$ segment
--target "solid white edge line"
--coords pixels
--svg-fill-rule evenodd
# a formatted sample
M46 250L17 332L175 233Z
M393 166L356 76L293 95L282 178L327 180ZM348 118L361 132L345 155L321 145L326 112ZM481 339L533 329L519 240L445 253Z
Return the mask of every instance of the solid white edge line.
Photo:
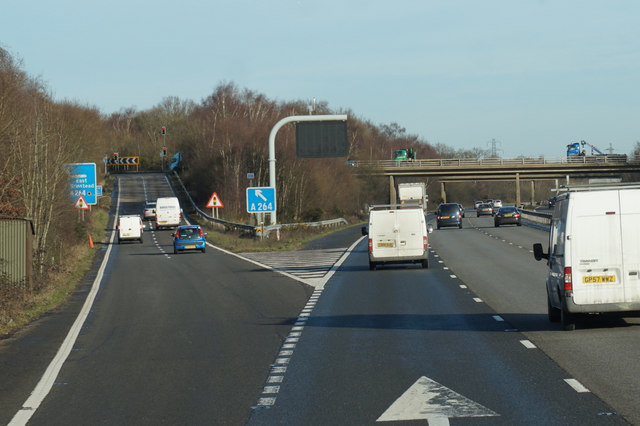
M331 269L320 281L317 286L318 289L323 289L327 281L333 276L336 271L344 262L348 256L352 253L355 248L365 237L364 235L357 240L346 250L338 261L333 265Z
M108 247L91 289L79 314L72 326L54 358L49 365L38 383L19 411L14 416L8 426L19 426L26 425L32 416L39 407L44 399L50 391L64 363L68 357L87 318L99 289L109 258L115 236L116 223L118 215L120 202L120 179L118 179L118 199L112 227L112 232Z

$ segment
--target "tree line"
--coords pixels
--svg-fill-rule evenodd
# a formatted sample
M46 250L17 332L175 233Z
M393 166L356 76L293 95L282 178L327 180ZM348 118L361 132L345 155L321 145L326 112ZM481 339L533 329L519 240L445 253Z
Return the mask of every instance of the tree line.
M276 102L255 91L238 88L233 82L222 82L199 103L170 96L148 110L125 109L106 115L94 107L68 101L56 101L46 84L25 72L21 61L0 47L0 148L4 154L0 159L0 217L27 218L33 222L35 231L33 242L35 280L42 285L60 266L61 253L71 254L85 249L88 224L80 220L69 194L69 176L64 165L70 163L96 163L99 172L98 184L105 184L110 177L101 174L104 156L140 156L142 171L160 171L163 165L162 148L166 144L168 156L180 151L184 159L180 174L193 199L203 208L214 190L225 204L220 217L239 222L248 222L251 218L246 212L245 189L249 184L246 174L254 173L253 186L268 186L268 137L272 126L285 116L308 114L308 104L303 101ZM279 131L276 143L278 215L281 222L311 221L337 217L358 217L369 203L388 202L388 183L382 179L360 179L346 163L346 158L309 159L295 157L295 126L285 126ZM358 117L350 110L332 111L324 101L316 105L316 114L345 114L349 116L348 126L349 158L366 160L390 159L395 148L412 148L424 158L438 156L433 147L397 124L377 125ZM161 128L166 127L166 135L162 135Z
M40 79L27 75L19 60L0 47L0 148L4 154L0 159L0 217L20 217L32 219L34 226L34 267L41 283L59 264L60 254L84 249L87 223L80 222L69 195L69 178L64 163L96 163L101 172L104 156L140 156L142 171L160 171L173 154L180 152L184 158L180 176L196 203L203 208L214 190L226 206L219 212L222 218L238 222L249 222L251 218L245 207L245 189L250 185L246 174L253 173L252 186L269 186L268 139L272 127L283 117L309 114L309 106L307 101L275 101L256 91L238 87L232 82L222 82L199 102L166 96L158 105L146 110L125 107L108 115L91 106L81 105L76 102L54 100L49 88ZM432 144L418 136L409 133L399 123L377 124L359 117L349 109L332 110L325 101L315 104L315 114L348 114L348 158L297 158L295 146L295 126L281 127L276 140L278 219L282 222L313 221L335 217L363 218L368 204L389 202L388 179L359 176L346 160L390 160L397 149L411 148L422 158L482 158L490 156L490 151L481 149L454 150L443 144ZM484 194L505 199L512 190L510 186L491 187L486 183L451 188L452 197L468 203ZM427 182L432 202L438 202L439 185L435 182ZM108 177L99 173L98 184L108 183ZM169 156L163 159L160 154L165 145Z

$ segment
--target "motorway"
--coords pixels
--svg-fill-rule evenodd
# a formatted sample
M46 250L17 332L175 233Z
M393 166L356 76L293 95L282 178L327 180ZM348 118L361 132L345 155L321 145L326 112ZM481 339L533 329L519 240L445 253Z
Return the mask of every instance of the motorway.
M430 269L407 265L384 266L373 272L368 269L366 245L357 228L345 230L294 253L256 253L239 256L218 250L172 255L170 231L145 231L145 243L106 244L102 250L107 261L101 278L99 261L67 305L55 311L0 344L0 423L47 425L91 424L350 425L372 424L495 425L640 424L638 317L598 317L579 322L575 332L565 332L546 319L545 264L532 259L531 244L545 241L546 232L529 226L494 228L491 217L476 218L468 212L463 229L445 228L430 233ZM163 175L121 175L118 210L121 214L140 213L145 200L172 193ZM46 392L38 385L84 304L93 293L94 299L66 358L55 362L59 368Z

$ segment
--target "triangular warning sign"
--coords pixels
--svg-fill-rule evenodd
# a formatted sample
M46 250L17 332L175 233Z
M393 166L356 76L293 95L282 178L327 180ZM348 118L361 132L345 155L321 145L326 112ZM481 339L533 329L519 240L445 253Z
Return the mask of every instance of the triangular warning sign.
M74 205L76 209L87 210L89 209L89 206L86 201L82 195L79 195L79 196L75 202Z
M206 206L206 207L211 208L219 208L224 207L219 197L216 192L214 192Z

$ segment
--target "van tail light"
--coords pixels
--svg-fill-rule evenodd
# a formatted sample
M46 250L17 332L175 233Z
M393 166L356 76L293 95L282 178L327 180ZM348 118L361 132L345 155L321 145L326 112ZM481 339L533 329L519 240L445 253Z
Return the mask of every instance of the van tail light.
M572 268L570 267L565 267L564 270L564 290L567 291L572 291Z
M373 244L372 245L372 240L370 237L368 240L368 251L371 252L372 252Z
M428 247L428 241L426 236L423 236L423 248L426 250Z

